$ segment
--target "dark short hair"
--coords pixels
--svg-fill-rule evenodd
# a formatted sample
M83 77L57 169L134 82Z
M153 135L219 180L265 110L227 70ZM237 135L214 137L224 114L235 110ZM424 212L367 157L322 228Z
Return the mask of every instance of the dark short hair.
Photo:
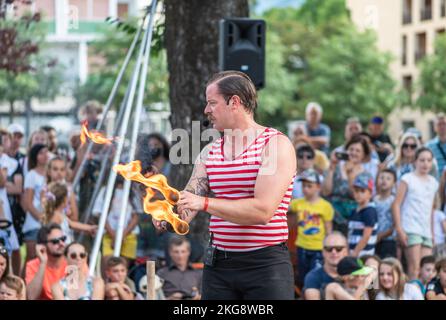
M120 257L116 257L112 256L107 259L106 260L105 266L107 270L114 267L122 264L123 265L128 269L127 262L124 258Z
M44 125L40 127L40 129L46 132L55 131L57 130L53 127L49 125Z
M168 242L168 249L170 249L174 246L179 246L183 244L184 243L188 244L190 250L190 243L188 239L184 236L175 235L171 237Z
M48 235L53 231L51 230L57 229L63 231L60 225L56 223L50 223L41 227L38 233L37 239L37 243L40 244L46 244L48 239Z
M420 268L424 266L426 264L435 264L436 259L435 258L433 255L427 255L429 256L425 256L421 258L420 263Z
M217 85L218 91L224 98L227 103L232 96L237 95L240 99L242 104L247 112L254 113L258 105L257 98L257 92L254 84L249 76L243 72L235 71L229 70L231 71L225 71L219 72L213 75L208 82L206 86L208 86L215 83Z
M415 160L418 160L419 156L424 152L429 152L431 154L432 158L434 157L433 153L431 149L427 147L422 147L418 148L415 154Z
M446 267L446 258L443 258L438 261L437 260L435 267L438 274L442 268Z
M354 144L361 144L362 146L366 157L369 157L371 153L371 151L370 146L366 140L362 135L363 135L361 132L360 134L354 135L347 143L345 147L345 148L347 151L349 147Z
M394 170L390 168L386 168L382 170L378 173L378 177L381 173L387 173L391 174L395 182L396 180L397 182L397 175L395 171L396 170Z

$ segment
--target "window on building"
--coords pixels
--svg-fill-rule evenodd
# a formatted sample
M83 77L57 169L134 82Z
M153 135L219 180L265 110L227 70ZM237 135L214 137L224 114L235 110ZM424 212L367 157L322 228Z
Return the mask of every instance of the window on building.
M430 120L429 123L429 127L430 139L432 139L436 136L435 127L435 122L434 120Z
M420 20L425 21L423 20L428 20L432 19L432 0L421 0L420 11Z
M411 120L405 120L401 122L403 123L402 124L403 131L404 133L407 129L415 127L415 121Z
M117 7L118 13L118 17L122 19L126 18L128 17L129 5L126 3L118 3L118 9Z
M413 79L411 75L405 75L407 76L403 76L403 87L406 92L407 92L408 98L407 104L408 103L410 106L412 103L412 97L413 91L412 93L413 87Z
M440 16L442 17L446 17L446 0L441 0L440 7Z
M415 53L415 62L417 62L421 59L426 55L427 45L427 37L425 32L421 32L423 33L418 33L416 34Z
M403 2L403 24L410 24L412 20L412 0L402 0Z
M405 35L403 35L402 40L402 65L406 65L407 63L407 36Z

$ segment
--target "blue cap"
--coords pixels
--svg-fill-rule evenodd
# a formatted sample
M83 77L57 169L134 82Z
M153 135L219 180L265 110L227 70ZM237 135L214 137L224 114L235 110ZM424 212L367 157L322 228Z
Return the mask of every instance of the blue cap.
M353 183L353 186L356 187L364 189L368 189L371 191L373 191L374 183L373 178L371 174L365 171L356 176Z
M319 174L313 169L307 169L300 174L298 178L298 181L306 181L320 184L321 182L321 180Z
M371 120L370 122L373 124L383 124L384 120L383 117L379 116L374 116Z

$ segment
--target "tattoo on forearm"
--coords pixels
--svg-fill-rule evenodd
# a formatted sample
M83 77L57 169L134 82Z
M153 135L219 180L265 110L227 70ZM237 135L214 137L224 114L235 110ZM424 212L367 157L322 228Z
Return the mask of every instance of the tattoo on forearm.
M191 177L191 178L186 188L186 191L193 193L200 196L205 196L209 194L209 182L207 177Z

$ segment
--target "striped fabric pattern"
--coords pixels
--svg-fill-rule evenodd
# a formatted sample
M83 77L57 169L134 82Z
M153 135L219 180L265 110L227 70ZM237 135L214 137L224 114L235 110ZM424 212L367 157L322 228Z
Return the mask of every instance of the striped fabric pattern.
M205 164L211 190L216 198L233 200L253 198L256 180L261 164L261 153L271 137L283 133L268 127L242 154L232 161L223 158L223 152L224 138L220 138L212 144ZM265 225L240 225L229 222L215 216L211 216L210 223L210 231L213 235L213 244L220 250L244 252L255 250L279 244L288 240L287 212L291 197L294 179L292 179L288 188L272 219Z
M361 240L363 236L364 228L369 227L373 228L372 233L366 245L363 249L359 254L359 256L364 255L373 255L375 252L375 248L377 240L378 221L377 216L377 211L372 203L367 207L359 211L355 211L349 219L349 223L348 227L349 231L348 237L349 249L354 250L357 245Z

